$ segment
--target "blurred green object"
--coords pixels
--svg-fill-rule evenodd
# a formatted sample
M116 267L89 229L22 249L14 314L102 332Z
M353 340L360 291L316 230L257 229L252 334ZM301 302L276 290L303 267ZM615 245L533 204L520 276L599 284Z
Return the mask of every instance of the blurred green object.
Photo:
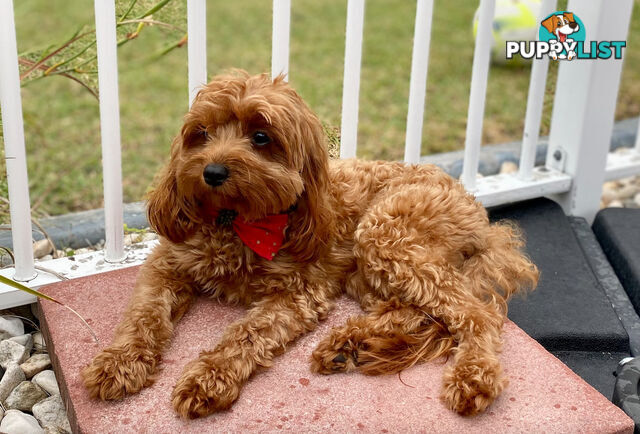
M505 54L505 47L506 41L529 41L536 40L539 26L538 17L540 13L541 0L496 0L492 34L493 35L491 53L492 62L499 64L519 65L529 63L531 62L516 55L512 60L507 60ZM479 9L477 9L473 21L473 34L475 39L477 33L478 24L479 18Z

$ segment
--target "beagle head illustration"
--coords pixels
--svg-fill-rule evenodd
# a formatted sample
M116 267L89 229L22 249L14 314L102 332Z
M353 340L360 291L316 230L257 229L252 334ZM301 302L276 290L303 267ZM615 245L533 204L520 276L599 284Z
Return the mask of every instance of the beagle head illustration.
M565 12L561 14L555 14L542 21L541 25L545 27L549 32L556 36L557 40L562 43L567 40L567 36L576 32L581 28L574 18L574 14L569 12Z

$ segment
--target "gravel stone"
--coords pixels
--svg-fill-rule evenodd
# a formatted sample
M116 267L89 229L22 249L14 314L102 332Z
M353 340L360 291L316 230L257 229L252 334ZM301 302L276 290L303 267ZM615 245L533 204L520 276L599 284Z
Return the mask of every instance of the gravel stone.
M48 239L44 238L41 240L39 240L33 243L33 250L35 258L41 258L46 255L52 253L53 249L51 244Z
M6 399L17 385L26 380L24 373L20 367L15 363L9 365L4 375L0 381L0 402L4 402Z
M51 395L56 395L60 393L54 371L50 370L46 370L37 374L33 377L31 381L43 388L45 391Z
M26 334L22 335L10 338L8 340L16 342L24 346L30 353L33 348L33 338L31 334Z
M619 200L616 199L616 200L611 201L608 205L608 207L615 208L620 208L624 207L623 203Z
M38 331L38 332L34 333L33 336L34 349L37 351L41 351L46 350L46 343L45 341L42 333Z
M637 186L634 185L630 183L625 185L624 185L619 189L617 191L617 199L621 200L628 199L634 197L634 196L638 190Z
M145 242L154 240L158 239L158 235L156 233L152 232L145 232L142 236L142 241Z
M33 406L32 411L34 416L43 427L60 428L69 432L71 431L70 423L67 417L66 410L59 394L45 399L39 402Z
M8 409L14 409L24 411L31 411L33 406L47 397L47 393L38 385L29 381L23 381L15 388L7 398L4 406Z
M51 360L49 354L34 354L30 358L20 365L28 380L38 373L50 367L51 365Z
M0 341L12 337L22 335L25 333L24 329L24 325L21 319L12 317L8 317L0 316Z
M45 427L44 428L44 433L47 434L71 434L71 432L63 429L59 427L47 426Z
M518 166L515 162L511 161L505 161L501 164L499 173L502 174L507 174L514 173L518 171Z
M621 178L616 181L608 181L603 184L603 187L601 199L601 208L608 207L640 208L640 176Z
M617 198L616 190L612 188L608 188L604 187L603 189L602 198L601 198L604 204L608 204L609 203Z
M0 366L5 369L12 363L17 363L19 364L25 361L29 357L29 352L26 347L14 341L8 340L3 340L0 344Z
M44 434L44 430L40 426L37 420L32 416L17 410L7 410L0 424L0 432L10 434Z

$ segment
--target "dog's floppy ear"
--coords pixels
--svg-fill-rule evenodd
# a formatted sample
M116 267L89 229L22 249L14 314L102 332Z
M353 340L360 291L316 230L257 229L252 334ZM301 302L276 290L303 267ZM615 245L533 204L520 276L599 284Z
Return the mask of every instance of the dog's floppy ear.
M171 160L167 166L161 171L155 188L148 194L147 201L147 215L149 223L154 230L160 235L175 243L183 242L187 238L195 232L198 222L188 215L189 210L192 208L192 204L188 203L178 192L178 182L176 177L175 162L178 146L179 148L179 139L176 139L172 146L172 153Z
M569 22L574 22L574 14L569 12L565 12L563 15L567 18Z
M551 33L553 34L555 29L555 24L556 16L552 15L540 23L547 30Z
M300 126L305 152L303 166L301 173L304 184L304 191L298 201L296 210L291 214L290 225L287 234L287 241L284 247L299 262L304 262L316 259L327 246L334 226L334 218L329 201L328 183L329 171L329 158L323 130L319 120L309 109L305 107L303 119Z

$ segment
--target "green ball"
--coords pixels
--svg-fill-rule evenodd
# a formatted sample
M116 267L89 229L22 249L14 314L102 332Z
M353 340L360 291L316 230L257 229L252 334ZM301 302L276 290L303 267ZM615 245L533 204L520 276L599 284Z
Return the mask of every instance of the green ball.
M526 60L519 56L515 56L510 60L506 60L506 41L532 41L536 40L540 24L538 21L540 10L540 0L497 0L496 2L492 30L493 39L492 37L491 57L492 61L498 64L522 64L530 61ZM475 39L477 33L479 18L479 8L474 15L473 26L473 34Z

